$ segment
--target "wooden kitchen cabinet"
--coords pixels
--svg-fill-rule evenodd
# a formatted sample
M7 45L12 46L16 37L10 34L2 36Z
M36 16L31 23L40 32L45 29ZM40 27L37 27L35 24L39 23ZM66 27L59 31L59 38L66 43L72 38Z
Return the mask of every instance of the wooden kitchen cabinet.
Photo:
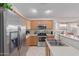
M36 46L38 44L38 40L37 36L31 36L27 38L26 41L26 45L29 46Z
M38 25L39 26L42 25L43 26L44 25L49 29L53 29L53 21L51 20L47 20L43 19L45 20L41 19L43 20L39 19L35 19L31 21L31 29L36 29Z

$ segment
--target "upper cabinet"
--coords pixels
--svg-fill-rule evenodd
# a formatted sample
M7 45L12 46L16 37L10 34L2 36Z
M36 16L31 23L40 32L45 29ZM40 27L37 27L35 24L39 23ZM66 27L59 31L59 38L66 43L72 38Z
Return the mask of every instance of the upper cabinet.
M38 29L39 26L45 27L47 29L54 29L54 21L53 20L43 19L30 19L32 20L27 20L22 23L26 26L27 29L35 30Z
M31 29L37 29L39 25L40 26L43 26L47 28L48 29L53 29L53 21L51 20L32 20L31 23Z

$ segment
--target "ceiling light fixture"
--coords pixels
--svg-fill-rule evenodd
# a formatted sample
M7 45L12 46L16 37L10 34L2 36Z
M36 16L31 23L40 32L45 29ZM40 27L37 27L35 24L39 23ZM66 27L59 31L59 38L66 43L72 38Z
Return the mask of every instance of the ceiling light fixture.
M48 14L52 13L52 10L46 10L45 13Z
M32 9L32 13L37 13L37 10L36 9Z

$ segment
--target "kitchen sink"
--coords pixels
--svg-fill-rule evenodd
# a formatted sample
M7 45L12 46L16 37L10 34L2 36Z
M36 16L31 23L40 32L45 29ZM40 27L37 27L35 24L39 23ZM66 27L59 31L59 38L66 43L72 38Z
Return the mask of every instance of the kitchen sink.
M67 45L58 40L52 40L54 41L50 40L52 41L48 41L51 46L67 46Z

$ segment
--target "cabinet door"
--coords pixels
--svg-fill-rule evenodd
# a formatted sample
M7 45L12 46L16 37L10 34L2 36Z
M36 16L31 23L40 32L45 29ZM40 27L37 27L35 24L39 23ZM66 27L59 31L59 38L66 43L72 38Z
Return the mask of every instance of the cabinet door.
M29 36L26 40L26 45L29 46L30 44L30 38Z
M32 46L36 46L38 44L35 42L31 42L27 45Z
M38 43L37 39L38 40L36 36L31 36L30 39L30 44L33 45L37 45L37 41Z
M35 36L31 36L26 40L26 44L30 46L31 45L32 46L37 45L38 41L37 37Z

